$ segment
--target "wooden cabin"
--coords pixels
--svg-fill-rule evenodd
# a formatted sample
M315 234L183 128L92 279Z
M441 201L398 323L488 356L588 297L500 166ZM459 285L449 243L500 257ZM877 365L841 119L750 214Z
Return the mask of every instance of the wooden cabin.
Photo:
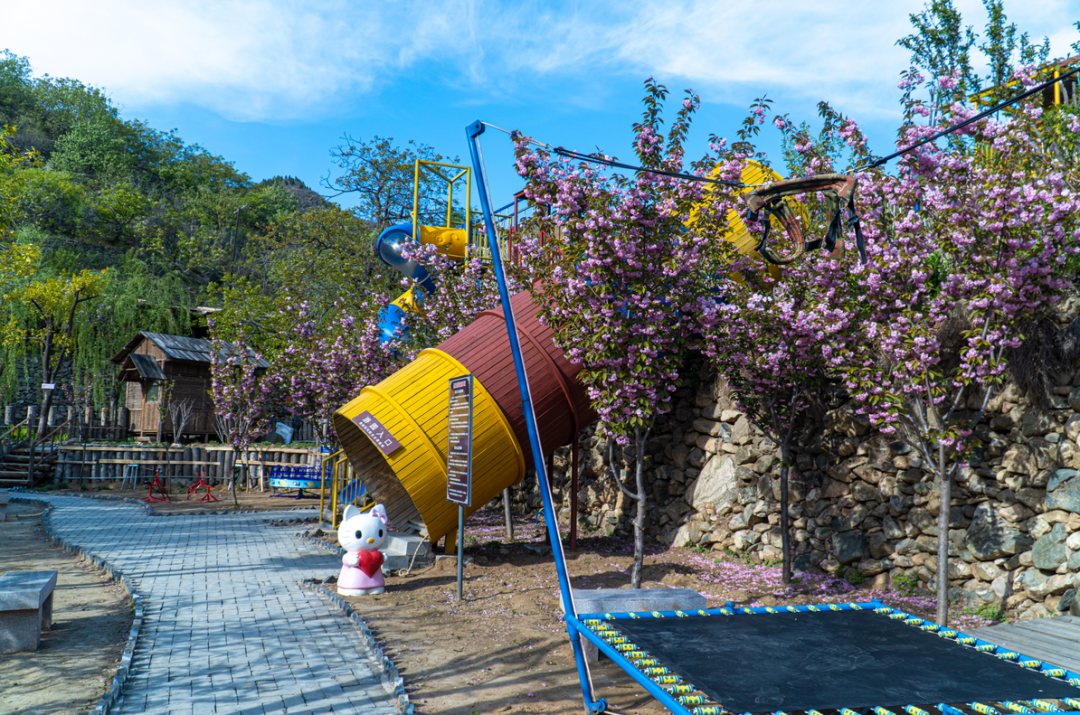
M147 332L140 332L110 361L120 366L119 379L127 383L125 405L129 413L129 430L139 437L156 437L163 417L165 421L162 437L166 439L173 438L167 408L162 402L167 390L171 393L168 398L175 403L184 400L192 401L193 409L183 431L184 435L203 439L216 437L215 422L211 393L211 374L210 370L212 343L208 340ZM259 367L270 367L266 360L260 360Z

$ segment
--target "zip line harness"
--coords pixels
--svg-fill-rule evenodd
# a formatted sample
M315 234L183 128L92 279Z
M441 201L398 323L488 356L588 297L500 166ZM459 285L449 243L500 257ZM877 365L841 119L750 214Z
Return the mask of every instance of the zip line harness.
M854 230L857 249L862 263L868 261L859 218L855 211L854 198L857 185L857 177L841 174L824 174L774 182L756 189L750 193L747 201L749 209L747 217L750 221L759 221L764 212L764 231L755 249L768 261L776 265L785 265L796 260L808 251L816 250L824 246L835 259L841 257L844 251L843 232L843 208L847 208L847 221ZM807 241L802 226L784 198L812 192L823 192L828 228L825 238ZM776 218L786 230L794 245L792 253L782 256L768 245L771 218Z

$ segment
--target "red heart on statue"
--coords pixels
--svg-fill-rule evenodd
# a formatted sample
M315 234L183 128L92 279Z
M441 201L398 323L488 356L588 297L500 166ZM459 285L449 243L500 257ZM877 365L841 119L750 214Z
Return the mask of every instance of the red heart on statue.
M359 563L359 567L364 574L370 578L382 565L384 558L380 551L377 550L373 551L362 551L358 553Z

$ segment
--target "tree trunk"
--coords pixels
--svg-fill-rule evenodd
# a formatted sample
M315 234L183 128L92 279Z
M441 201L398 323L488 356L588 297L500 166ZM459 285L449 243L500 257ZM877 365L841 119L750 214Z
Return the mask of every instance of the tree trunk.
M788 479L789 475L788 456L788 449L786 443L782 447L781 452L782 460L780 480L780 490L781 494L780 507L780 520L782 544L782 581L785 586L790 584L792 575L792 559L790 539L790 531L788 507Z
M232 450L225 453L225 466L226 468L234 503L234 506L238 506L237 489L237 470L235 469L238 449L234 446Z
M647 506L643 468L645 446L642 432L639 427L635 432L635 465L637 496L637 510L634 522L634 557L631 578L631 587L637 589L641 587L641 574L643 566L644 548L644 530Z
M52 404L52 396L53 390L43 390L44 395L38 421L38 425L35 438L40 439L44 437L48 428L48 417Z
M940 504L938 519L937 560L937 622L941 627L946 627L948 618L948 592L949 588L948 567L949 535L949 521L951 502L951 476L945 469L945 458L944 447L939 446L938 463Z

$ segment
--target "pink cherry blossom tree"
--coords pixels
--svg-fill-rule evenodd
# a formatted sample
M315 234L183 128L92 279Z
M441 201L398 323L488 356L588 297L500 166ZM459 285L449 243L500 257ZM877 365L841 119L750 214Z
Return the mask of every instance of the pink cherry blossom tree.
M672 394L677 388L686 351L695 343L695 320L702 288L699 278L707 263L704 248L732 204L726 191L707 192L702 184L643 171L632 176L610 173L592 163L573 161L535 145L526 136L515 136L518 174L528 179L526 194L530 200L551 207L548 217L539 219L558 240L545 246L543 256L536 242L523 241L522 251L544 289L538 292L542 319L555 330L555 340L571 360L584 364L579 379L585 384L604 431L613 438L609 461L621 492L636 503L632 587L640 587L647 506L645 449L656 414L670 410ZM699 100L689 91L665 137L661 110L668 91L650 79L647 83L643 121L634 125L635 157L642 167L677 172L683 170L684 142ZM715 153L693 167L701 175L716 164ZM627 473L633 473L633 489L626 487ZM614 445L619 444L622 460L615 459ZM691 214L697 219L688 227Z
M728 283L724 301L705 302L699 318L704 336L703 351L710 359L711 365L724 380L744 414L780 449L780 528L782 548L782 581L789 584L792 574L792 553L789 517L789 471L794 462L793 439L810 414L810 407L821 402L828 383L821 347L822 327L819 320L816 287L803 273L804 262L787 270L779 281L764 272L760 279Z
M882 432L895 435L914 451L910 464L924 466L935 476L939 494L937 581L937 621L945 626L948 613L948 548L952 483L961 468L970 463L981 443L976 430L992 395L1003 382L1010 350L1020 348L1031 320L1047 316L1069 286L1080 228L1076 182L1067 176L1047 148L1039 128L1041 109L1029 106L997 119L987 119L962 129L940 148L929 144L900 159L894 176L876 171L861 173L860 202L871 261L865 268L819 259L816 272L822 315L830 322L823 355L861 409ZM974 111L956 103L932 125L907 125L901 132L902 147L974 115ZM846 140L857 149L865 143L854 122L845 126Z
M822 287L817 280L817 264L812 256L785 266L782 273L757 255L735 261L724 253L713 261L714 265L729 262L730 270L712 275L714 300L703 300L698 317L703 337L702 350L732 393L745 416L780 449L780 524L783 583L789 583L792 575L792 554L789 513L789 472L794 462L793 437L813 412L810 407L820 407L830 382L822 352L827 332L821 313ZM831 145L810 139L807 128L793 129L787 117L776 117L774 124L785 133L785 145L800 147L795 175L811 174L829 167L829 157L835 153ZM726 165L740 167L750 160L765 162L753 143L772 104L766 99L757 99L729 151L724 154ZM822 208L814 195L788 201L801 205L803 211L819 220ZM807 228L819 238L823 221L814 221ZM739 215L745 216L744 195L739 197ZM755 231L763 230L760 224L749 223ZM811 147L819 150L808 156Z
M340 301L329 311L319 311L305 301L296 301L286 297L280 311L279 324L286 326L281 347L259 388L272 404L279 404L283 410L307 420L313 427L318 443L325 444L337 442L331 419L333 413L358 395L363 386L377 384L399 366L392 345L382 342L376 313L372 311L358 318L353 316Z
M274 409L268 404L263 387L261 354L250 347L242 334L235 341L227 342L212 336L211 345L211 392L215 413L215 428L221 441L233 447L232 458L225 465L231 476L230 486L235 505L237 501L234 464L241 451L250 445L254 437L266 430L269 417L274 414ZM214 335L212 321L210 335Z

